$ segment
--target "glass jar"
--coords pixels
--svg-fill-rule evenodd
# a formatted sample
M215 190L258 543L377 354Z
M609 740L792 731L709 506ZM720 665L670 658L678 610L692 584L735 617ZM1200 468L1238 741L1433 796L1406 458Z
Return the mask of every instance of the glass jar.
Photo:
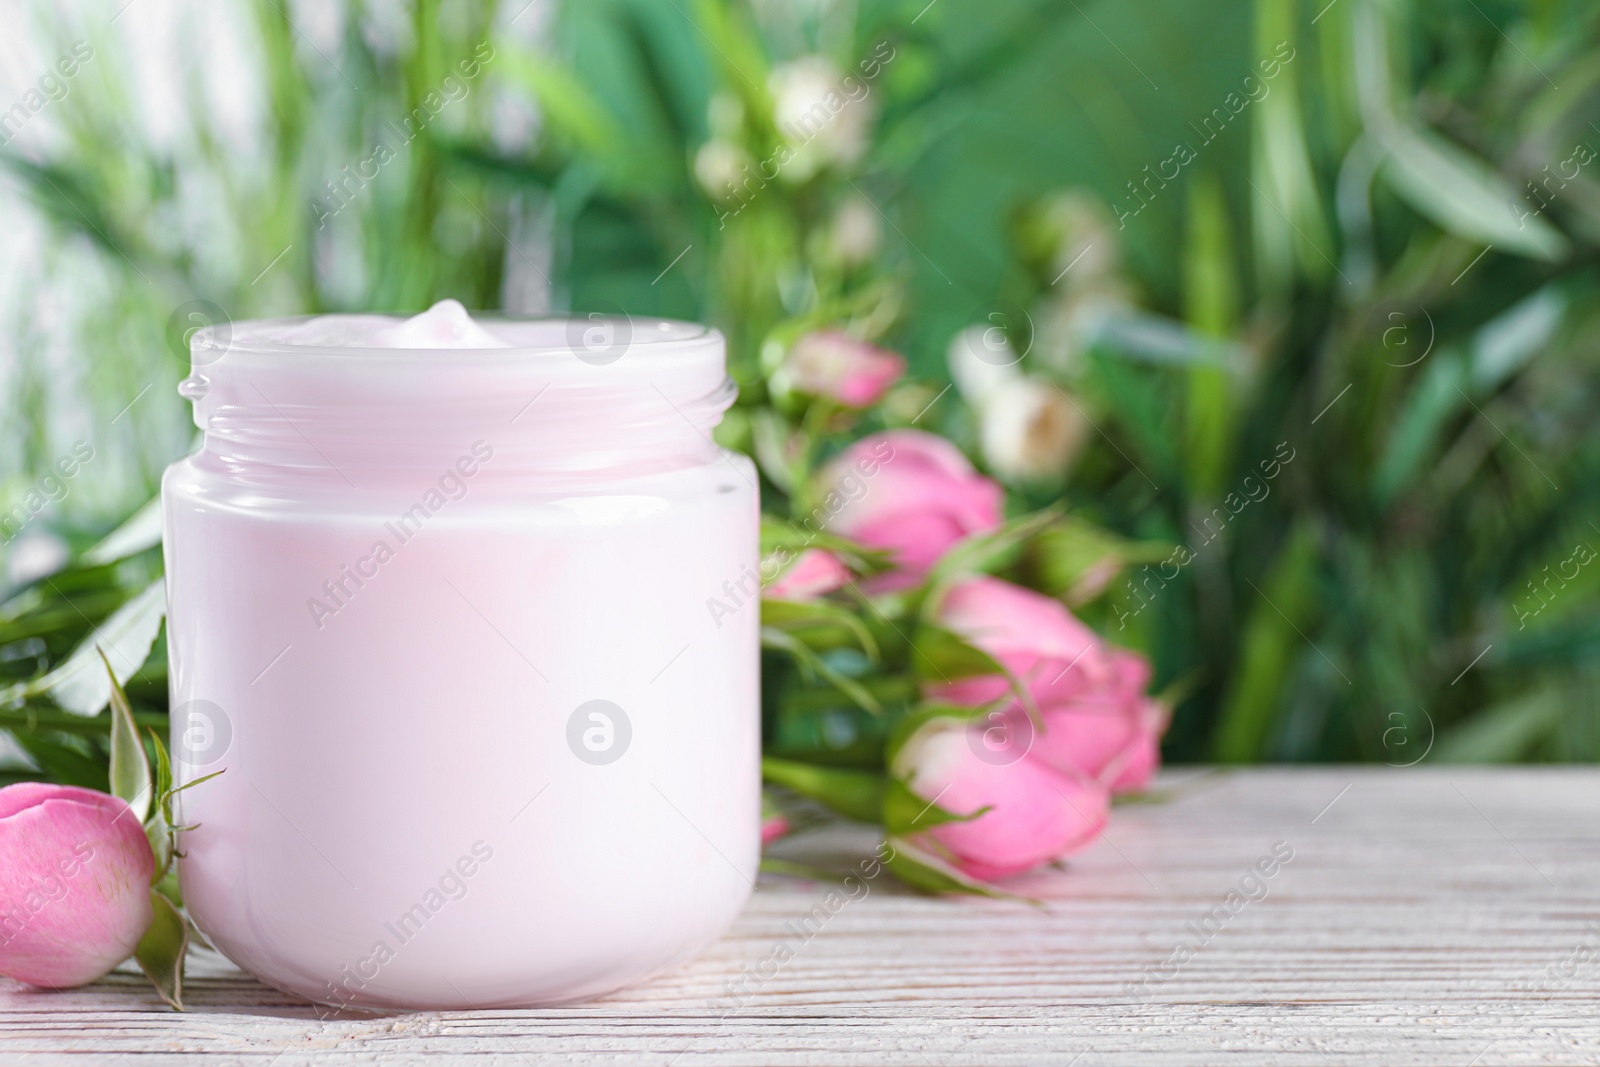
M166 470L163 487L175 780L226 772L179 794L181 892L198 928L229 958L270 985L339 1006L458 1009L547 1004L596 996L684 960L727 928L751 890L759 859L758 496L752 464L715 446L709 434L734 396L718 331L659 320L487 322L514 347L469 349L369 348L327 342L357 317L247 322L195 335L192 374L180 386L205 437L199 451Z

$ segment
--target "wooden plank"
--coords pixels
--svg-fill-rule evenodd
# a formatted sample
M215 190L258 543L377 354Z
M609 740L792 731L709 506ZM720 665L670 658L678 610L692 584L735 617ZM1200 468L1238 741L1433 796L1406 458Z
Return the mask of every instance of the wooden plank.
M0 987L0 1063L167 1063L203 1056L258 1065L448 1062L604 1061L622 1064L1205 1064L1568 1064L1600 1061L1600 834L1600 772L1586 768L1362 768L1166 773L1167 803L1120 806L1104 839L1059 870L1016 882L1044 906L920 897L879 876L852 889L767 875L733 932L699 960L648 984L588 1005L553 1010L329 1016L259 984L210 953L193 961L187 1014L165 1012L137 974L116 974L90 988L61 994ZM871 852L872 834L836 825L784 844L785 857L846 868ZM1255 865L1276 848L1291 857L1266 878Z

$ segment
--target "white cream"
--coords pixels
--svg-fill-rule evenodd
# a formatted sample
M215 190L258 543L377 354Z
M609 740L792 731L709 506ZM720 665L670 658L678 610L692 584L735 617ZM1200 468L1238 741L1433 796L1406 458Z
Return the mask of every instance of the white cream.
M461 303L453 299L445 299L436 303L426 311L397 324L379 328L363 339L363 345L371 347L419 349L464 348L498 348L511 346L474 321Z
M285 344L328 347L415 349L419 350L505 348L514 345L474 320L461 303L453 299L443 299L418 315L403 320L381 315L325 315L309 319L281 332L273 339Z

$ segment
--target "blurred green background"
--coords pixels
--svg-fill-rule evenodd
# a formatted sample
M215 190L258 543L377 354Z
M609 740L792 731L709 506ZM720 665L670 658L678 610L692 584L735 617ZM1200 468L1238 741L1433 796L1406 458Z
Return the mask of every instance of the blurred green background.
M0 723L12 729L5 758L69 779L93 780L96 734L35 685L87 632L160 575L145 512L112 548L94 546L151 500L164 466L193 447L193 424L174 387L187 370L185 332L203 321L337 310L418 311L440 297L521 313L610 310L708 320L724 329L745 396L720 435L728 445L760 450L763 349L803 328L839 323L907 354L914 378L890 402L981 455L974 415L944 387L951 339L972 324L1001 329L1032 375L1055 383L1084 427L1068 468L1015 487L1018 507L1064 498L1078 514L1130 539L1123 574L1073 604L1115 642L1141 648L1184 694L1165 745L1169 760L1588 760L1600 755L1600 565L1595 255L1600 236L1600 9L1582 1L1342 0L1228 2L752 0L244 3L121 0L8 7L0 101L0 375L0 476L6 592L0 607ZM755 178L822 91L842 84L850 97L773 180ZM161 645L129 687L149 722L166 706ZM1160 569L1176 544L1194 549L1187 566Z

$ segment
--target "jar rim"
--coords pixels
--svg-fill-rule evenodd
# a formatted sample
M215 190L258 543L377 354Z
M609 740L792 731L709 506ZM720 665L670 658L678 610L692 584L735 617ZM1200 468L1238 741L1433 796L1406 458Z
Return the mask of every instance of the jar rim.
M708 325L664 317L593 313L518 316L497 312L470 312L474 322L494 333L498 328L543 328L542 343L516 343L497 333L506 345L491 347L400 347L308 342L280 336L314 321L382 326L404 322L404 316L381 314L329 314L288 316L215 323L196 330L190 339L192 363L213 362L221 353L324 357L335 360L350 358L420 361L442 358L506 363L536 357L569 357L596 350L581 340L582 330L603 325L623 332L625 340L604 345L606 352L619 347L662 353L721 347L724 341L721 331ZM201 352L208 354L204 360L192 358Z
M456 447L461 434L496 426L509 461L516 453L530 471L603 470L650 456L665 460L700 450L737 392L725 369L725 338L715 329L678 320L595 314L590 316L486 316L474 321L514 347L372 347L370 329L402 320L370 315L303 316L224 323L195 332L189 373L178 392L193 403L194 422L206 435L206 449L238 467L299 468L323 462L337 474L347 467L404 469L419 457ZM339 344L344 339L367 339L358 345Z

